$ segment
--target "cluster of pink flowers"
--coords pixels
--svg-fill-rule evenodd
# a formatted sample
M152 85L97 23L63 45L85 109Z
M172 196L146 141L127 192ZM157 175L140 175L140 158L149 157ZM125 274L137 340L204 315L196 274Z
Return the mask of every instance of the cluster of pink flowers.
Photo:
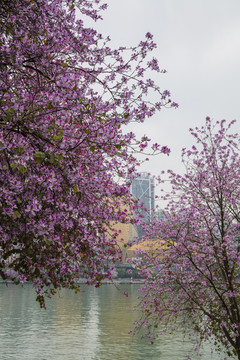
M240 358L240 224L240 139L238 134L231 134L229 130L234 122L228 124L224 121L213 124L208 116L204 127L189 130L195 138L197 143L191 150L183 149L183 161L187 172L183 176L176 174L172 171L168 171L170 181L172 185L172 192L163 197L168 203L162 221L153 221L146 229L146 237L151 245L151 238L156 242L159 238L159 247L154 246L154 251L144 251L140 272L146 277L146 282L141 295L142 299L143 321L135 324L137 328L146 326L146 336L153 336L153 327L161 327L162 334L177 327L182 326L185 331L190 325L193 333L198 333L200 341L212 339L215 344L221 344L228 354ZM160 177L158 181L163 182Z
M108 39L104 40L94 29L85 27L82 18L87 15L96 20L100 17L100 11L107 7L98 0L10 0L2 2L0 14L1 30L0 117L0 274L4 279L12 278L15 282L26 280L33 281L38 293L38 300L44 305L44 296L53 294L60 287L76 288L75 279L82 275L98 286L106 275L103 270L105 263L118 261L122 255L117 250L115 236L109 235L111 224L121 221L132 221L135 204L129 194L128 180L134 176L137 161L129 149L146 147L150 139L137 141L133 133L122 132L122 126L134 121L143 121L157 110L172 103L167 92L162 93L154 82L145 79L145 72L150 67L154 70L159 71L156 59L149 60L148 54L156 47L150 34L138 45L129 50L122 48L111 50ZM150 90L157 92L160 98L156 104L147 102L147 95ZM121 211L123 203L130 212ZM76 7L82 16L76 17ZM122 182L115 181L118 176Z

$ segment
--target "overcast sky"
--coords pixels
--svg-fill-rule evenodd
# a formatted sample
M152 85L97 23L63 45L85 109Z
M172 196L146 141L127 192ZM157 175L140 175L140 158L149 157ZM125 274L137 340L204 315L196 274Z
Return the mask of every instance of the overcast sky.
M153 35L158 47L153 55L159 59L160 67L167 69L167 74L160 74L154 75L157 82L163 90L167 89L171 91L172 99L179 104L179 110L171 109L162 111L142 125L135 127L135 132L139 135L146 133L154 142L158 142L162 145L167 145L172 149L169 157L161 155L150 160L142 169L157 175L163 170L170 168L178 172L182 172L181 161L181 149L192 145L192 138L187 130L191 127L204 125L206 115L216 120L224 119L228 120L237 119L235 130L239 130L240 118L240 0L108 0L108 9L102 13L104 19L95 26L104 35L109 35L112 40L112 46L136 45L145 35L149 30Z

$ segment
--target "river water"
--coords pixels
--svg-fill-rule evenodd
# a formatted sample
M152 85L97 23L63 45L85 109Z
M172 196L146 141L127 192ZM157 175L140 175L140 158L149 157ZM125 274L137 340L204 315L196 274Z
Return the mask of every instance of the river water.
M209 345L205 344L202 352L205 356L200 356L194 351L195 345L183 337L181 333L177 332L172 336L165 336L152 345L147 340L143 340L137 336L132 336L127 333L132 327L137 315L131 310L137 303L137 290L139 285L134 284L121 286L122 291L127 291L130 296L126 297L112 285L104 285L98 289L92 287L82 286L83 291L78 295L68 290L63 290L47 302L47 310L40 309L39 304L35 301L36 295L30 284L24 286L6 285L0 284L0 360L114 360L184 360L190 352L192 360L217 360L225 358L217 354L212 354Z

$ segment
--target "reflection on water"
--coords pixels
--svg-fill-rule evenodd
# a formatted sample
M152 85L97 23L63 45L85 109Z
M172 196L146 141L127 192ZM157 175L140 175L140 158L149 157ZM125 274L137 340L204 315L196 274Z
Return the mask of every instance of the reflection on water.
M122 289L130 294L128 298L124 296L112 285L104 285L99 289L83 286L83 292L76 294L67 290L63 290L47 302L47 310L40 309L38 304L35 300L35 294L30 284L23 287L11 285L0 285L0 347L2 360L49 360L143 360L147 359L154 360L184 360L189 352L194 353L193 345L182 337L181 333L177 333L172 336L165 336L158 342L152 345L136 336L132 337L128 333L136 317L136 313L126 309L127 307L132 308L137 304L137 285L122 285ZM200 357L195 353L192 359L216 360L222 358L217 354L211 354L209 346L205 345L204 350L205 356Z

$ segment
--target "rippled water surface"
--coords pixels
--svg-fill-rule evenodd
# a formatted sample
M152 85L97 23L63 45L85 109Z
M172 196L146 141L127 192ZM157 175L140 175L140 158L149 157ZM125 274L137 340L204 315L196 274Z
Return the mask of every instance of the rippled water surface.
M128 298L124 296L112 285L104 285L99 289L82 286L83 292L76 294L67 290L62 291L47 302L47 310L40 309L39 305L35 300L36 296L30 284L23 287L11 285L7 286L2 284L0 288L0 360L7 360L92 360L184 360L189 352L193 354L192 359L217 360L224 357L217 354L211 354L209 345L205 345L203 351L205 355L201 358L193 351L194 345L183 338L180 332L170 336L165 336L159 341L152 345L136 336L132 337L128 333L136 317L136 313L126 309L134 307L137 302L137 291L138 285L123 285L122 290L131 294Z

